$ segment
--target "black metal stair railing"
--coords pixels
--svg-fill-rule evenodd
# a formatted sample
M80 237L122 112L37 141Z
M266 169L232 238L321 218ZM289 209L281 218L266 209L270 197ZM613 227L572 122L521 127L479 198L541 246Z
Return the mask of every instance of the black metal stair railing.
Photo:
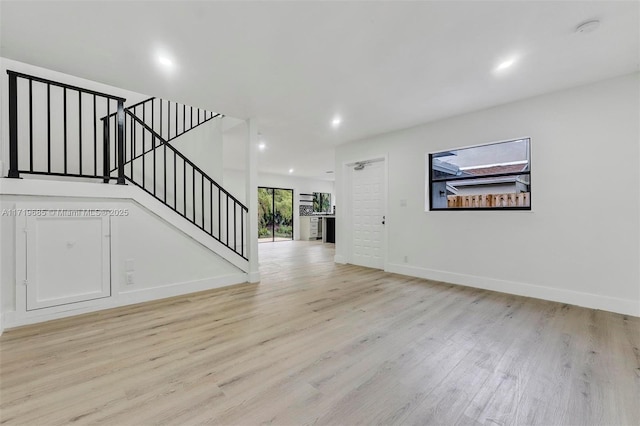
M224 115L206 110L155 97L152 97L125 108L136 116L152 130L162 137L165 141L170 142L175 139L204 124L215 118L223 118ZM137 157L133 157L126 160L126 162L131 161L145 154L150 151L137 152ZM113 113L101 119L113 119L116 113Z
M118 145L122 145L124 138L124 98L13 71L8 70L9 88L9 164L8 177L19 178L21 173L28 174L75 177L80 178L100 178L107 182L113 179L124 185L123 162L124 158L116 155ZM106 114L113 117L112 135L108 134L110 127L98 126L98 118ZM115 164L120 172L113 176L110 164Z
M223 117L222 114L213 112L203 109L159 98L153 97L126 108L159 135L163 137L165 141L170 142L186 133L207 122L214 118Z
M158 98L150 98L125 108L124 137L124 161L125 178L132 183L141 188L243 258L247 259L244 238L248 209L200 168L169 143L212 119L223 116L217 113ZM113 114L102 119L110 127L115 126L115 118Z
M245 242L245 230L247 226L248 212L247 207L215 181L205 172L156 132L129 109L125 109L124 166L125 179L145 191L237 254L247 260Z
M19 178L21 174L32 174L84 178L98 178L107 183L114 179L119 184L131 183L139 187L244 259L248 260L244 233L248 225L248 208L238 200L168 142L200 125L222 115L154 98L148 99L125 110L123 98L8 70L9 79L9 163L8 178ZM162 127L155 131L153 125ZM156 105L159 115L155 114Z

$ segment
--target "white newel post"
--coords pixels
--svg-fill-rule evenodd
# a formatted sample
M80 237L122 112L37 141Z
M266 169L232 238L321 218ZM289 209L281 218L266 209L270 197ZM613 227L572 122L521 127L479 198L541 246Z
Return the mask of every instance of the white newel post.
M257 193L258 183L257 163L258 157L258 136L257 123L255 118L249 118L247 122L248 133L246 139L246 196L248 211L247 226L247 250L249 261L249 269L248 278L249 282L260 282L258 255L258 197Z

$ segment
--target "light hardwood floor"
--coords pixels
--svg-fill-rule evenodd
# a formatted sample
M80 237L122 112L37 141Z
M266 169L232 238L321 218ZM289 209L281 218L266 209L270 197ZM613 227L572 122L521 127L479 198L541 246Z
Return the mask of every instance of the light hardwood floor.
M112 310L7 331L0 339L0 422L7 424L226 424L249 425L267 423L282 425L315 424L441 424L640 425L640 319L601 311L422 280L354 266L333 264L333 246L312 242L261 243L261 284L243 285Z

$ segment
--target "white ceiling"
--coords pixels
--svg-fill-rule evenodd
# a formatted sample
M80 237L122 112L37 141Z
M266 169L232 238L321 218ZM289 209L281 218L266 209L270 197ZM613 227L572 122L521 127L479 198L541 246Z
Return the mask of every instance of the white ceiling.
M518 1L366 2L238 2L176 1L163 2L65 1L1 1L1 52L2 56L143 93L168 98L242 118L255 117L268 148L260 157L260 171L283 174L292 166L296 175L331 179L335 145L360 138L639 70L640 11L639 2ZM232 169L242 167L242 133L237 127L226 140L225 160ZM158 68L154 55L160 48L178 64L172 74ZM576 25L589 19L600 19L600 28L591 34L575 34ZM513 55L520 57L516 65L499 76L492 72L497 63ZM335 131L329 124L335 113L343 117L343 124Z

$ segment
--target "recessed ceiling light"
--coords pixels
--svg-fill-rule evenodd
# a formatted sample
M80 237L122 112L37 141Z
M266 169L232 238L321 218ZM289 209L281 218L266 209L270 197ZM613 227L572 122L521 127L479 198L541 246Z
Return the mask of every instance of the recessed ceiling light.
M292 174L294 171L294 169L292 168L290 169L289 170L289 174Z
M582 33L584 34L593 32L598 29L600 25L600 21L598 20L589 20L591 21L584 22L578 25L575 30L576 33Z
M158 59L159 64L165 67L169 68L173 67L174 64L172 60L166 56L164 55L159 55L157 59Z
M331 123L334 128L338 127L341 124L342 120L340 117L334 117Z
M513 66L516 62L516 58L512 56L512 58L507 59L498 64L495 69L496 72L500 72L505 70Z
M264 151L266 148L266 144L264 142L260 142L262 143L259 143L258 147L260 151Z

